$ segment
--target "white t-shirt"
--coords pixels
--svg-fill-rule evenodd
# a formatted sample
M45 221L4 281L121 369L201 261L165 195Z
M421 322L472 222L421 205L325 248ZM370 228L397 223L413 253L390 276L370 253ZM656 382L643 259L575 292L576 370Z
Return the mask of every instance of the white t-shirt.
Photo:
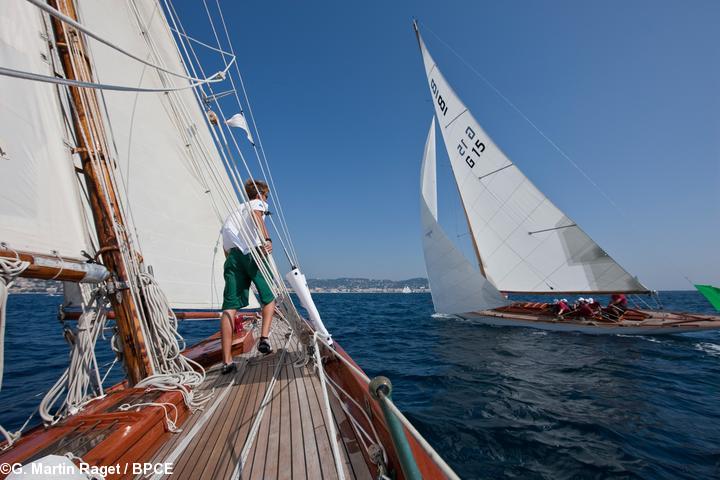
M254 199L249 202L242 204L239 209L228 216L224 223L221 231L223 242L223 247L226 252L235 247L239 248L243 254L248 254L252 249L261 245L262 243L259 230L253 219L253 211L259 211L266 212L268 208L268 204L258 199Z

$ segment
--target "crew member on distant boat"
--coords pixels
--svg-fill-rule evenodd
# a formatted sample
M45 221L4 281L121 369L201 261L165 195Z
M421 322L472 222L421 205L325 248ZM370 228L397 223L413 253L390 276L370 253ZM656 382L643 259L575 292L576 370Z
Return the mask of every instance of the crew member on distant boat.
M268 207L267 200L269 189L266 183L258 180L249 179L244 186L249 202L244 203L226 219L222 228L223 247L226 255L224 266L225 289L224 289L221 322L221 330L223 361L222 374L236 371L231 352L234 322L236 310L249 305L249 290L251 282L256 286L262 305L262 327L257 349L265 355L272 351L268 338L275 307L275 296L252 255L254 249L263 257L272 252L272 244L264 220Z
M611 295L611 298L606 311L609 317L613 319L619 319L624 313L627 309L627 298L625 294L621 293L616 293Z
M589 300L581 297L578 301L576 305L575 312L579 316L585 318L592 318L594 315L594 313L590 306Z
M556 315L561 318L566 314L570 312L571 310L568 304L567 305L567 300L563 298L559 300L555 299L553 303L553 308Z

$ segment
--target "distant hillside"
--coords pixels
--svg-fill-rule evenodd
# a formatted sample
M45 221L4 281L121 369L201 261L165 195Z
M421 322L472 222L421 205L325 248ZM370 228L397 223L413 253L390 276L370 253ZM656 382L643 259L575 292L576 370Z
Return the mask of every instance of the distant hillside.
M318 289L329 290L333 289L342 290L381 290L385 289L392 290L400 290L407 286L414 290L422 290L428 288L428 282L426 278L414 278L396 281L390 280L382 280L362 278L338 278L336 279L308 279L308 286L312 289Z

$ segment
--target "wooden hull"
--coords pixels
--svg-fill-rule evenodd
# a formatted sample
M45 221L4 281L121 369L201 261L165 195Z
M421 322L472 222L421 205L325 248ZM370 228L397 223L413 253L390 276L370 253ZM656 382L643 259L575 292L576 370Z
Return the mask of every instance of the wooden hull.
M218 375L218 365L221 360L219 332L183 352L211 372L199 393L208 393L215 388L215 394L205 410L191 413L178 392L152 392L128 387L126 381L108 389L106 397L90 404L84 411L49 428L39 426L29 431L12 447L0 453L0 463L28 463L50 454L63 455L70 452L96 467L119 465L119 473L110 472L106 479L141 478L133 473L133 465L145 462L161 465L171 460L176 470L169 478L213 478L213 472L219 469L229 474L243 446L242 436L247 434L264 392L281 351L286 332L273 333L276 352L265 359L254 354L255 339L248 327L235 337L232 353L246 362L236 375ZM277 463L259 468L254 463L244 469L242 478L275 478L280 471L294 471L286 478L315 478L306 462L306 476L296 473L296 464L305 457L304 448L310 448L317 460L315 468L321 469L323 478L334 479L333 457L329 449L329 433L319 433L318 428L328 423L323 413L318 379L309 365L297 371L288 360L295 354L286 356L286 366L281 373L258 433L259 443L280 439L275 456ZM400 480L404 478L396 452L379 406L370 396L364 380L336 358L334 354L322 346L321 350L327 375L368 412L370 420L348 399L341 399L348 410L344 412L338 399L331 398L334 420L338 428L338 441L344 442L346 478L377 478L377 467L356 437L357 433L347 417L348 411L366 432L375 429L386 452L389 475ZM147 406L127 411L118 409L121 404L136 404L142 402L173 404L178 412L177 426L184 431L176 435L168 431L163 408ZM412 450L424 478L445 478L434 462L406 431ZM285 422L294 427L300 421L300 437L289 442L291 455L282 455L284 434L273 433L275 428L284 429ZM294 402L297 408L310 406L312 411L284 412ZM334 350L354 364L337 342ZM290 390L298 392L299 403L286 396ZM193 437L197 424L206 421L206 426ZM320 442L315 445L304 445L310 438ZM307 401L299 392L313 392ZM254 446L252 452L259 452L262 447ZM276 473L268 477L269 468Z
M607 319L572 317L561 319L549 311L547 304L514 304L508 307L491 310L464 313L458 316L488 325L526 327L552 331L573 332L600 335L615 335L619 334L638 335L656 335L686 333L720 329L720 316L698 314L666 312L646 310L630 310L618 320L612 321Z

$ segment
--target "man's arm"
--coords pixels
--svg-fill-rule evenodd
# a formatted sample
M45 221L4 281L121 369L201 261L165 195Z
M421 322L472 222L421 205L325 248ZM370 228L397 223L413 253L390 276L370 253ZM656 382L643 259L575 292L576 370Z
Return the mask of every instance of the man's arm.
M253 210L254 219L259 228L260 232L264 239L270 238L264 219L263 215L263 211L259 210ZM272 241L266 241L264 247L267 253L272 253Z

